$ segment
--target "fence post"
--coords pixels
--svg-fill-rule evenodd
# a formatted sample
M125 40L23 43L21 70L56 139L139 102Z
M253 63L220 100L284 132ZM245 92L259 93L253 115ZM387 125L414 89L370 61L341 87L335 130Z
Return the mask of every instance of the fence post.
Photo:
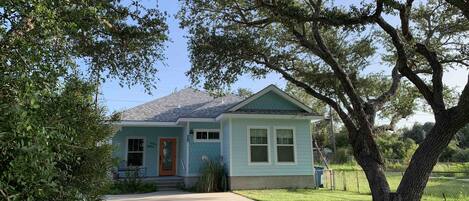
M334 190L336 190L335 187L335 183L336 185L335 180L335 174L333 170L332 173L332 182L334 186Z
M346 182L346 178L345 171L341 172L343 173L343 190L346 191L347 191Z
M360 193L359 186L360 188L359 184L358 173L358 171L354 171L356 172L356 177L357 187L358 193Z

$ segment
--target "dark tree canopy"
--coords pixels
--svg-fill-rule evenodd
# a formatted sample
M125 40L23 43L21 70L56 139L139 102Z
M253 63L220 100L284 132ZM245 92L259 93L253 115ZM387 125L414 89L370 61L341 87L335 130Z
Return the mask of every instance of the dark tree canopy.
M427 134L428 133L429 133L431 129L434 125L434 123L430 122L426 122L426 123L422 125L417 123L413 125L411 129L407 129L403 131L402 136L403 134L403 137L409 138L413 140L418 144L420 144L425 138Z
M49 68L53 69L57 74L82 70L94 78L99 78L100 82L106 79L118 79L122 85L143 84L148 91L154 86L155 74L157 70L155 63L160 62L164 59L164 43L168 40L167 33L168 28L165 22L166 14L154 9L148 9L140 5L138 1L133 1L128 5L124 5L117 1L36 1L32 2L16 0L0 2L0 67L6 69L8 73L15 74L21 71L39 72ZM77 61L83 62L85 66L76 67Z
M117 1L87 1L83 0L69 1L35 0L31 1L15 0L0 1L0 200L100 200L105 193L109 178L109 172L114 163L111 155L112 147L107 143L114 131L109 123L117 119L106 116L106 110L93 100L93 95L97 93L97 85L108 79L117 79L121 85L143 84L148 91L153 87L157 69L155 63L164 59L163 52L164 44L168 39L164 13L154 9L145 9L136 1L126 6Z
M366 173L374 200L419 200L432 169L441 153L459 129L469 122L469 84L465 86L464 90L456 94L449 91L442 78L445 70L469 67L468 37L469 24L467 2L434 0L426 2L389 0L369 1L349 7L335 5L333 1L309 0L261 0L249 1L231 0L219 1L197 0L184 0L180 15L181 25L189 30L189 45L192 67L188 74L195 84L203 83L205 88L217 88L234 83L240 75L249 74L255 77L262 77L270 72L276 72L286 80L333 108L347 129L355 158ZM416 106L416 98L434 113L435 125L415 152L396 193L391 192L384 173L384 162L373 136L381 129L392 129L398 120L411 114ZM390 125L375 125L377 115L390 119Z

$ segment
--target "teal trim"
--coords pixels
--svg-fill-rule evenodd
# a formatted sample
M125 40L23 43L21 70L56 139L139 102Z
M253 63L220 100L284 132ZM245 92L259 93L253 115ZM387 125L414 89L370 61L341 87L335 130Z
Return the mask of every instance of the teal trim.
M229 173L230 161L230 136L229 127L230 129L229 120L226 120L226 119L221 122L223 126L223 139L222 141L223 145L223 149L222 151L223 155L223 159L225 166L226 172Z
M309 120L289 120L285 119L281 120L277 119L232 119L232 144L232 155L230 163L232 163L231 176L264 176L287 175L313 175L312 155L312 151ZM269 129L270 147L269 145L270 163L268 164L249 164L248 159L248 147L247 128L250 127L268 127ZM292 127L295 129L296 147L296 164L280 164L276 162L274 134L274 127Z
M303 109L281 96L274 92L270 91L247 104L239 109L240 110L280 110L299 111L303 111Z
M112 139L112 144L116 147L112 155L120 161L125 162L126 146L126 141L129 136L138 137L145 137L144 159L144 163L146 168L146 176L158 176L159 138L166 137L173 138L177 138L177 153L176 157L177 163L177 168L176 175L183 175L181 157L182 148L181 140L183 135L183 128L179 127L122 127L114 136Z
M208 159L213 160L220 160L220 142L194 142L194 138L195 132L190 136L189 143L189 175L198 175L202 166L203 166L203 162L202 157L206 155ZM220 129L220 122L190 122L190 130L192 131L195 129Z

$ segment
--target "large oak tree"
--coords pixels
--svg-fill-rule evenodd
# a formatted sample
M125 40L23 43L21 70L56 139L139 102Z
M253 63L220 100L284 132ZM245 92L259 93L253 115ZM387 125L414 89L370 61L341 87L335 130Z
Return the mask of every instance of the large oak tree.
M123 85L143 84L149 91L154 84L157 65L164 58L163 51L167 37L166 15L161 11L144 7L137 1L122 2L117 0L1 0L0 5L0 200L101 200L109 179L109 170L114 164L111 157L112 147L106 143L113 133L104 109L93 100L93 94L97 93L97 84L108 79L116 79Z
M319 0L226 0L220 1L198 0L185 0L180 15L182 26L189 29L189 47L191 54L192 67L188 74L196 84L204 81L204 88L218 88L235 82L240 75L247 74L260 77L270 72L275 72L307 93L329 105L336 111L347 130L355 159L365 172L374 200L420 200L432 169L441 153L459 129L469 122L469 84L453 100L445 98L449 93L443 82L443 73L450 68L468 68L468 1L434 0L423 2L388 0L379 0L348 7L335 5L331 2L323 2ZM435 115L435 125L415 152L396 192L391 192L384 173L384 162L374 139L377 130L391 128L396 121L408 114L411 107L399 108L407 102L395 98L403 89L415 88L423 101ZM383 114L394 102L397 110L389 114L391 126L376 126L377 115ZM411 97L409 106L416 100ZM383 72L376 71L384 68Z

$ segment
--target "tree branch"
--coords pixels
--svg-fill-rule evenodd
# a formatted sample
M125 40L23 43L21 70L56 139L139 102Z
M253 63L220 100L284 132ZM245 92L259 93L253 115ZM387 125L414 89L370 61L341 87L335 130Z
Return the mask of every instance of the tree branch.
M398 60L399 72L411 81L417 88L434 111L438 110L434 102L433 92L430 89L420 77L408 67L407 62L407 57L405 49L398 34L396 29L395 29L381 17L378 17L376 20L377 24L391 37L393 45L396 48Z
M378 126L374 128L374 132L377 133L383 132L386 131L394 131L396 125L402 117L398 114L391 116L391 120L389 124L383 125Z
M400 20L401 20L402 32L407 41L411 41L413 38L409 28L409 18L413 2L413 0L407 0L405 5L400 6L399 10Z
M393 96L395 95L399 87L401 79L402 76L399 74L398 69L398 64L396 64L392 71L392 82L390 88L385 92L379 96L375 99L369 101L372 106L377 109L382 107L384 104L386 102Z
M452 5L460 9L465 17L469 20L469 1L467 0L447 0L445 1Z
M259 53L259 54L263 59L263 61L259 60L255 60L255 62L264 65L268 68L273 70L279 73L288 81L294 84L299 87L304 89L307 93L320 100L323 101L332 107L337 112L344 124L351 128L356 128L355 125L352 120L347 114L340 106L337 102L330 98L318 92L308 85L307 84L296 79L291 75L287 72L280 68L270 62L269 58L265 54Z
M436 53L432 51L428 50L428 49L424 44L418 43L417 42L416 47L417 52L424 56L429 63L432 69L432 76L433 94L433 98L435 106L438 110L434 112L438 112L441 111L445 109L445 106L443 96L443 85L442 81L443 75L443 69L441 64L438 60Z
M350 78L341 65L337 62L328 48L325 44L320 34L317 26L313 26L313 35L318 46L320 51L318 56L322 58L332 69L339 80L345 92L349 98L355 111L364 119L368 119L363 107L364 107L362 98L358 94L355 89Z

